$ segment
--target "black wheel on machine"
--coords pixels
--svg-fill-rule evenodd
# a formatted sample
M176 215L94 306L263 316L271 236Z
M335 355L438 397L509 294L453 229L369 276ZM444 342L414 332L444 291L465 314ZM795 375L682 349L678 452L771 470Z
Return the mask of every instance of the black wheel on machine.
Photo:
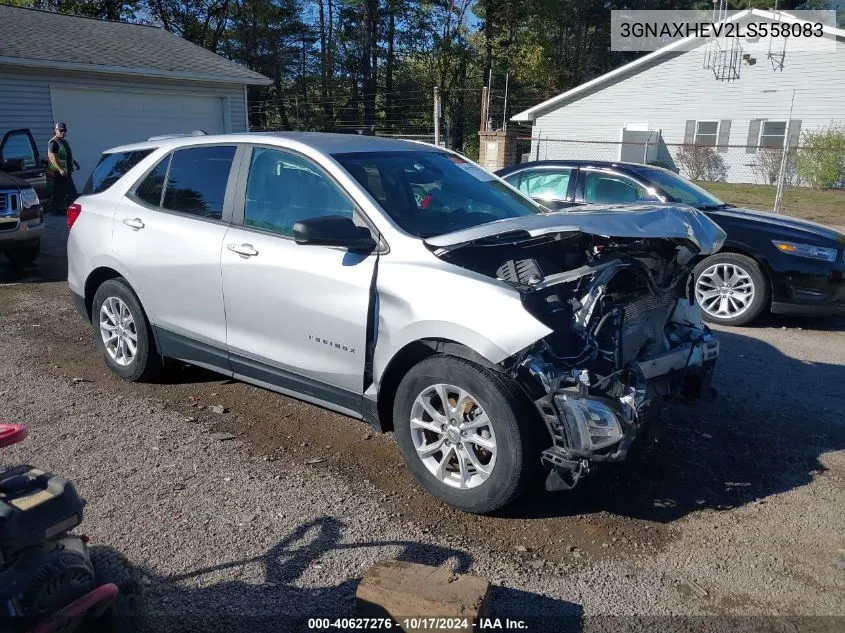
M124 555L110 547L102 546L92 546L89 551L98 585L113 583L118 587L119 592L113 604L95 621L90 629L91 633L140 633L146 630L147 617L144 582L141 573L135 569Z

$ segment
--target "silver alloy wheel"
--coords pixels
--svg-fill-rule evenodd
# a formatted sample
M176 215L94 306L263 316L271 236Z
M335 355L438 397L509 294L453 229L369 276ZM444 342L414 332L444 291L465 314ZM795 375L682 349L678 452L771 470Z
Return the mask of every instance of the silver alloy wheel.
M134 362L137 354L138 336L134 319L127 305L120 298L111 296L104 301L100 309L99 322L100 332L106 351L112 360L121 366L127 366Z
M747 311L752 305L755 295L755 287L752 279L748 272L738 265L731 263L716 263L704 270L698 278L696 282L695 292L697 301L702 310L711 316L717 318L726 319L738 317Z
M496 438L490 419L473 396L461 388L444 384L436 384L425 389L416 398L412 406L410 424L412 441L421 460L428 470L441 482L456 488L469 489L481 485L492 473L496 459Z

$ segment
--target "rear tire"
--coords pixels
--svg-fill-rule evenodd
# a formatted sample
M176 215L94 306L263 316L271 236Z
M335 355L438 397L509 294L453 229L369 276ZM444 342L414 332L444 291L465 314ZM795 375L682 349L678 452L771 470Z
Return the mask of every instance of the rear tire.
M512 503L540 473L541 442L545 428L524 393L508 378L467 360L447 355L435 355L422 361L410 369L399 385L394 404L394 427L396 439L408 469L426 490L449 505L471 513L489 513ZM442 393L449 402L449 409L444 408ZM439 447L434 453L428 454L435 445Z
M145 630L147 617L144 586L142 576L121 553L109 547L97 546L90 548L89 552L98 586L108 583L114 583L119 591L114 603L94 622L91 633L138 633Z
M161 372L162 360L157 351L152 331L140 302L126 281L120 277L105 281L95 292L92 308L92 322L95 332L95 343L109 368L116 374L127 381L141 381L148 380ZM109 338L110 331L120 339Z
M718 253L705 259L696 266L693 273L696 301L701 309L702 317L706 322L734 326L745 325L756 319L769 304L770 290L768 281L759 264L750 257L734 253ZM725 295L718 295L720 289L733 292ZM743 299L745 304L740 305Z
M6 256L10 263L13 269L18 269L25 268L33 264L39 255L41 244L39 238L33 242L21 247L17 247L6 251Z

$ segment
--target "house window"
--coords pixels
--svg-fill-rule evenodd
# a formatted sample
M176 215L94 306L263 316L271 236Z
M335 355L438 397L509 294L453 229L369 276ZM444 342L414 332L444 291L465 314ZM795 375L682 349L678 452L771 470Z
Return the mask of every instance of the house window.
M760 147L777 148L783 148L786 134L787 123L783 121L763 121L761 128L760 140L759 143Z
M718 121L697 121L694 141L694 145L714 147L717 145L718 131L719 124Z

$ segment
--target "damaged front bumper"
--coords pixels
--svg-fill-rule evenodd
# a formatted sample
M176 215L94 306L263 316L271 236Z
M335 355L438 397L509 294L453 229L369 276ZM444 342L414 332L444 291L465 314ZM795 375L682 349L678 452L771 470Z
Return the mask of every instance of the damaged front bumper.
M546 483L547 490L567 490L573 488L582 476L588 474L591 462L615 462L624 460L635 442L645 443L659 435L664 402L671 400L689 403L701 400L712 400L715 396L711 381L720 351L719 341L704 327L689 329L687 341L679 343L666 352L644 360L632 361L625 370L626 384L622 388L618 380L610 391L602 383L596 384L589 370L575 368L561 376L537 354L526 359L523 365L535 379L539 379L546 393L534 402L551 435L552 445L542 452L542 460L549 471Z

